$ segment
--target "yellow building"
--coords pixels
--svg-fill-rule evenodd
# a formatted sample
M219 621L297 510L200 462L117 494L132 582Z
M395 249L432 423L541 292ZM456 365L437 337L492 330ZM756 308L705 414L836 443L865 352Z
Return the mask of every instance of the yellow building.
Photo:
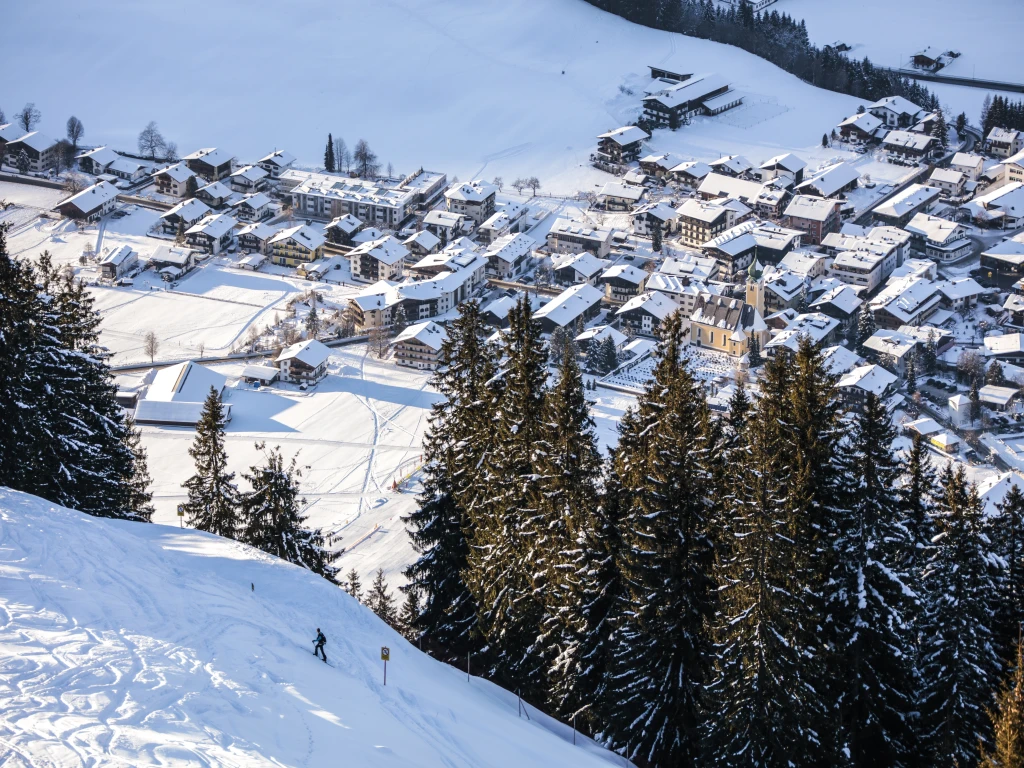
M757 337L759 349L764 349L770 337L768 327L755 307L739 299L708 294L704 294L699 297L691 317L690 344L699 347L711 349L739 358L747 354L751 339Z
M301 225L283 230L270 240L271 260L275 264L292 267L317 260L322 257L324 244L326 239L323 233L307 225Z

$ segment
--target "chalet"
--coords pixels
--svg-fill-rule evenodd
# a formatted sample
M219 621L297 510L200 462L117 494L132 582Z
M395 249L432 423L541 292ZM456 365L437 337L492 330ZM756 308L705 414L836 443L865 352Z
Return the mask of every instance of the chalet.
M572 328L578 323L584 324L597 315L600 311L603 293L590 283L582 283L568 288L539 309L534 315L534 319L539 322L543 333L551 333L557 328Z
M751 209L738 200L723 197L709 200L702 200L695 198L688 199L677 209L674 227L681 244L692 247L700 247L714 239L724 232L751 218Z
M594 159L603 162L615 164L622 164L631 162L639 159L642 147L642 142L650 139L650 134L636 126L625 126L598 136L598 149Z
M449 312L468 299L484 279L486 260L481 256L477 256L472 263L454 272L443 272L433 279L396 284L383 279L370 286L349 300L349 306L355 316L357 332L363 332L376 327L388 327L394 323L400 309L410 322L420 322Z
M837 320L846 327L857 321L859 311L864 302L850 285L839 285L826 291L808 306L811 311L822 313Z
M190 271L195 267L197 261L195 251L185 247L173 247L166 245L159 245L148 258L148 265L162 275L165 280L173 280Z
M797 185L796 194L816 196L823 198L836 198L847 192L857 189L860 176L859 172L852 166L844 162L839 162L815 173L805 181Z
M940 306L950 311L962 311L977 306L978 299L985 290L971 277L963 277L950 280L939 281L936 286L940 296Z
M588 283L595 286L599 274L608 266L607 262L597 258L587 251L576 254L567 254L553 260L553 270L556 280L563 284Z
M120 155L106 146L93 149L76 156L80 170L97 176L107 174L133 183L142 180L146 175L146 170L144 166Z
M18 125L13 123L2 123L0 126L0 165L2 165L5 159L6 145L24 135L25 131Z
M971 181L975 181L979 180L984 169L984 158L980 155L962 152L957 152L953 157L949 165L949 169L963 173L967 180Z
M365 223L350 214L347 214L334 219L323 227L328 241L334 244L349 246L353 245L353 236L365 227Z
M222 150L215 148L203 148L183 157L186 166L199 176L210 181L217 181L228 177L232 171L232 157Z
M240 221L247 222L253 222L265 220L273 214L270 197L264 192L256 192L236 200L231 203L232 214Z
M546 244L551 251L562 253L577 253L588 250L599 258L606 258L610 252L612 237L615 230L603 228L594 228L579 224L566 219L559 218L555 220L547 235Z
M615 315L622 325L635 333L646 336L656 337L660 331L661 323L672 314L680 310L680 306L671 298L667 295L656 291L647 291L631 298L617 310Z
M448 212L467 215L477 225L483 224L495 211L495 201L497 189L493 184L482 180L475 180L471 182L454 184L444 194Z
M840 401L852 411L858 413L863 411L869 395L873 395L881 401L885 401L896 393L898 377L879 365L869 364L854 368L841 377L837 385Z
M943 299L938 283L924 278L902 278L890 280L885 286L869 303L877 326L884 329L897 329L904 325L920 325L939 309Z
M406 269L407 274L416 279L430 279L438 276L446 272L453 272L468 267L476 268L477 260L483 255L474 247L464 247L461 243L470 241L459 240L456 244L451 244L441 252L426 254Z
M715 115L742 103L742 97L732 90L724 78L715 74L708 74L695 76L680 82L672 81L656 92L643 98L644 117L656 126L666 126L674 129L686 123L697 115Z
M158 193L180 198L185 196L187 189L187 181L197 175L183 163L179 162L157 171L153 175Z
M504 235L491 243L485 253L488 273L503 279L509 279L514 277L522 271L526 262L536 245L536 240L522 233Z
M995 274L1024 274L1024 233L1020 233L988 248L981 253L981 267L990 271Z
M952 261L969 255L973 250L973 245L968 236L966 228L961 224L923 213L917 213L907 224L904 229L911 234L911 250L930 259L938 261Z
M1024 151L1021 151L1003 161L1000 165L1004 170L1006 183L1019 183L1024 182Z
M869 106L866 111L878 118L887 128L908 128L914 125L925 112L921 107L900 96L891 96L882 99Z
M232 232L237 222L233 217L227 214L212 214L205 217L185 231L186 239L189 245L201 251L214 255L219 253L230 245L232 237Z
M764 183L732 177L717 173L709 173L701 183L697 191L704 200L722 197L736 199L766 215L776 215L782 203L788 197L784 187L773 182Z
M427 212L423 220L423 225L426 230L440 239L445 244L471 232L473 227L473 220L465 214L444 210L437 209Z
M659 230L663 235L672 231L679 212L666 202L657 202L655 203L647 203L634 210L630 215L634 234L646 237L652 237L655 230Z
M281 266L294 266L315 261L323 256L324 246L326 239L321 231L309 225L299 225L279 231L269 242L272 255L272 262Z
M866 143L881 140L887 130L880 118L868 112L861 112L845 119L837 126L842 140L853 143Z
M117 201L117 188L105 181L101 181L56 204L55 209L65 217L86 222L95 222L108 213L112 211Z
M231 173L229 177L229 182L232 189L238 192L245 193L257 192L266 188L269 175L265 169L257 165L246 165Z
M219 209L225 207L229 202L235 193L225 184L219 181L215 181L200 187L197 191L196 197L214 209Z
M640 158L639 163L639 167L642 172L656 178L663 178L667 176L673 168L677 166L680 162L679 158L670 154L660 154L656 155L650 155Z
M608 211L629 211L642 200L647 191L642 187L616 181L606 182L598 194L597 199L598 204Z
M941 196L944 198L959 198L963 195L965 186L967 180L962 172L946 168L935 168L928 180L928 184L941 190Z
M376 283L381 280L400 279L404 274L405 259L410 255L408 249L399 241L390 235L359 245L350 252L351 273L354 280Z
M841 207L840 203L834 200L806 195L796 195L792 199L786 209L783 219L784 226L803 231L805 240L808 244L818 245L828 233L838 232L841 221L840 213Z
M870 292L885 282L897 265L897 248L869 248L859 244L847 250L840 251L835 257L828 269L828 276L837 279L850 286Z
M920 161L931 155L938 146L936 139L929 135L915 132L900 130L891 130L882 141L882 149L887 152L889 156L899 157L905 160Z
M116 280L123 277L127 273L138 265L138 254L127 244L107 251L97 262L99 267L101 277L110 280Z
M748 291L747 302L752 304L763 314L773 314L784 309L797 308L805 301L809 281L806 276L783 269L767 266L761 278L762 283L760 296L750 290L755 287L753 281L748 281L747 285Z
M327 364L330 354L329 348L319 341L310 339L292 345L282 350L275 361L280 371L280 380L286 382L309 386L317 383L327 376Z
M1024 364L1024 334L1018 333L1012 333L999 336L986 336L983 341L984 345L984 354L988 359L1016 365Z
M38 131L32 131L21 136L17 139L8 142L5 147L9 165L19 166L18 157L24 155L27 159L28 172L39 173L47 172L53 168L57 160L57 152L61 151L60 147L56 141Z
M647 276L644 286L645 291L664 294L670 298L679 306L685 317L689 318L700 296L704 294L716 294L720 292L716 285L703 282L697 278L667 274L662 272L656 272Z
M797 185L803 181L806 162L790 152L770 158L759 166L760 178L763 182L780 180L788 186Z
M646 272L628 264L617 264L608 268L600 275L599 284L603 285L606 297L615 301L626 301L641 292L645 281L648 276Z
M483 244L487 244L504 235L521 231L528 209L525 204L514 202L506 202L498 207L495 213L480 226L477 231L477 239Z
M275 180L279 179L282 173L291 168L295 160L294 156L283 150L277 150L265 156L258 161L257 165L266 171L271 180Z
M879 364L901 377L905 375L907 360L917 352L919 341L914 337L896 330L880 329L863 342L865 353L877 360Z
M977 224L1007 228L1015 228L1024 224L1024 183L1014 182L1004 185L975 199L960 207L959 211L966 212Z
M573 338L580 353L586 353L593 345L601 345L610 339L614 348L619 351L629 338L623 333L609 325L600 325L585 329Z
M800 314L790 322L786 328L774 336L764 347L764 351L767 356L773 357L779 354L795 354L798 350L801 340L806 339L819 348L826 347L838 342L842 327L839 321L824 314L815 312Z
M738 155L727 155L708 163L713 172L723 175L735 178L745 177L752 171L753 167L749 160L742 156Z
M876 222L896 227L903 228L917 213L928 212L939 199L941 192L938 188L914 183L873 210L873 214Z
M803 235L800 231L751 220L738 225L722 233L702 247L702 251L705 256L715 259L720 264L719 275L720 279L731 280L739 280L742 276L755 261L762 264L778 264L785 255L798 246Z
M1016 130L997 127L993 127L986 138L986 145L990 154L999 157L1009 157L1024 150L1024 134Z
M688 161L679 164L671 169L670 174L673 179L678 182L692 188L698 187L707 175L712 172L711 167L705 163L698 161Z
M690 344L719 351L733 357L740 358L747 354L751 338L756 338L762 350L769 340L769 330L756 308L739 299L713 295L701 295L690 317Z
M161 369L155 375L135 413L135 421L140 424L179 426L195 426L201 417L205 401L211 390L221 396L226 384L226 376L192 361L188 361ZM223 403L226 420L230 420L231 404Z
M423 257L436 252L441 243L441 239L429 231L422 230L415 233L402 242L409 252L411 256L418 257Z
M497 328L504 328L509 325L508 314L521 300L526 300L531 306L533 312L540 308L541 304L539 295L531 294L525 294L509 290L504 294L490 302L481 309L481 319L487 324Z
M180 228L183 232L193 226L211 213L210 207L200 200L193 198L179 203L160 216L161 228L164 234L176 235Z
M270 241L277 235L278 230L263 222L255 222L242 227L238 233L238 240L240 249L247 252L269 255L271 251Z
M831 260L825 254L811 251L799 250L799 240L793 246L793 250L783 256L778 262L779 267L805 276L811 280L823 276L827 267ZM793 232L799 232L796 230L789 230Z
M659 273L705 282L719 278L719 263L713 258L705 257L698 253L686 252L664 259L658 268Z
M443 344L447 339L445 328L432 321L427 321L407 327L390 343L397 364L423 370L435 370L438 365Z

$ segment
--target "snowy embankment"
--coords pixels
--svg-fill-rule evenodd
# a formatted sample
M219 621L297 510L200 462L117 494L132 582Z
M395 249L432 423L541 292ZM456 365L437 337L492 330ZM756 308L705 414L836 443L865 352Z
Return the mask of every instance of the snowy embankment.
M241 545L198 532L90 518L26 495L0 488L0 763L6 766L159 765L220 766L294 765L315 766L621 766L622 760L581 737L574 747L570 729L531 710L532 719L518 718L516 696L427 658L337 587L312 574ZM313 657L311 640L318 625L328 637L329 667ZM380 656L381 645L391 647L385 687Z

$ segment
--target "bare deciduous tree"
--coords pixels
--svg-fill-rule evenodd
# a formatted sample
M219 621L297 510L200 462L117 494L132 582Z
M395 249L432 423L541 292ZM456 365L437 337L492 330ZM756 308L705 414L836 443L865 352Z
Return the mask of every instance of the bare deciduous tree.
M353 159L355 163L358 175L363 178L370 178L377 175L380 167L376 155L364 139L360 139L357 143L353 155Z
M144 336L144 351L149 357L152 364L159 349L159 341L154 331L150 330Z
M27 103L21 111L15 115L15 119L20 126L27 132L32 131L37 126L41 119L41 112L36 108L34 103Z
M493 180L493 184L498 188L499 192L503 190L502 189L504 184L503 178L500 176L496 176Z
M540 180L536 177L530 177L526 182L525 186L529 186L532 190L533 195L536 195L541 186Z
M513 180L512 186L516 189L517 193L521 194L523 189L529 185L527 180L520 177Z
M150 121L147 125L140 133L138 137L138 147L139 153L152 159L155 160L158 154L166 149L166 142L159 130L155 121Z
M164 161L170 163L176 162L178 159L178 151L177 144L171 140L170 142L166 142L164 149L163 156Z
M84 134L84 124L75 116L70 116L66 125L67 138L75 149L77 149L79 142Z
M63 184L63 190L69 195L74 195L86 188L85 180L80 174L69 173L65 178Z

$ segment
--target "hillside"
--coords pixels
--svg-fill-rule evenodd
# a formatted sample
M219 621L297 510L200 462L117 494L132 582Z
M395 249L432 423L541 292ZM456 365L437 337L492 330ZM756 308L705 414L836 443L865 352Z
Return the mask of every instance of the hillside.
M195 531L94 519L3 488L0 495L0 763L6 766L323 766L606 766L623 762L583 738L574 747L570 730L532 711L533 720L517 718L516 696L427 658L342 591L310 573L237 544ZM311 640L318 625L327 634L329 667L313 657ZM382 644L392 649L385 688L379 655Z
M607 178L586 165L597 135L635 116L650 63L690 72L719 72L747 97L747 104L718 118L703 118L679 132L659 131L652 147L704 159L739 151L758 163L782 150L813 150L824 133L856 108L856 99L813 88L758 58L734 48L633 25L578 0L479 0L470 6L461 0L308 0L287 4L233 0L215 4L186 0L173 5L105 2L84 13L72 0L57 0L48 7L47 35L19 35L6 41L10 60L32 62L5 86L2 106L10 117L26 101L34 101L43 113L42 131L59 136L70 113L84 120L87 141L131 149L142 126L153 119L182 152L216 144L249 161L276 147L286 148L307 165L321 164L327 132L345 138L350 150L358 138L366 138L384 163L405 171L423 165L461 177L538 175L548 191L572 192ZM18 4L7 10L5 21L11 28L35 28L32 4Z

